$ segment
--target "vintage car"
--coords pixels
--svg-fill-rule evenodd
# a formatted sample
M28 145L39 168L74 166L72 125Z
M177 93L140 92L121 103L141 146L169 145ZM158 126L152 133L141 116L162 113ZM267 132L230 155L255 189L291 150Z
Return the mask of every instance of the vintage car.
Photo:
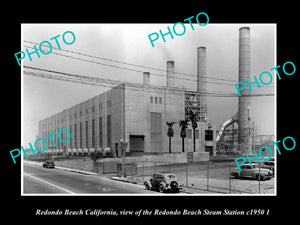
M52 160L48 160L44 163L43 164L43 168L55 168L55 165L53 161Z
M275 164L274 166L275 162L273 161L263 161L265 162L261 162L260 165L261 168L268 169L272 171L272 175L274 176L275 168L274 170Z
M176 178L176 175L172 173L155 173L150 179L149 181L145 181L144 184L147 190L157 190L162 193L165 192L179 192L181 188L179 187L178 182Z
M233 176L236 178L242 178L244 177L251 178L259 180L264 180L273 178L272 177L272 171L268 169L259 167L261 166L258 165L260 164L252 163L252 167L248 162L240 167L241 169L241 171L240 172L237 168L232 171L231 174Z

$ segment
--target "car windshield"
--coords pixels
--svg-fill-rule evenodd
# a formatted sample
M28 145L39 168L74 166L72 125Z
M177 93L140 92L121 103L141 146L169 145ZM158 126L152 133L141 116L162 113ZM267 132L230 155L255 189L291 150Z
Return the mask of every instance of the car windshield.
M167 177L171 179L175 179L175 175L168 175Z

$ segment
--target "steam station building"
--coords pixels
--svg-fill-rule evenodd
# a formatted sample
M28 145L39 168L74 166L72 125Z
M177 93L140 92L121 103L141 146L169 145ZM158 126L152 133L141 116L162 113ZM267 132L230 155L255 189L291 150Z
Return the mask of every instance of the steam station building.
M56 132L62 128L67 128L71 134L71 138L69 142L63 143L54 138L56 146L52 146L43 154L48 154L52 152L59 155L88 155L92 152L108 149L114 157L121 157L121 141L128 143L126 150L126 156L139 156L148 155L175 154L183 155L195 160L208 160L209 155L215 155L216 137L216 128L207 121L207 105L205 95L200 95L201 91L206 91L206 47L198 47L197 52L197 91L189 91L183 88L175 87L174 61L167 61L167 82L165 86L154 86L150 84L150 72L143 72L143 84L137 84L123 83L114 87L108 91L100 94L43 120L39 121L39 131L38 138L42 138L46 139L47 143L52 143L50 137L44 138L49 134ZM194 132L190 121L186 132L187 136L184 139L184 151L180 131L179 121L188 118L191 111L197 114L198 118L197 127ZM173 129L175 134L171 139L171 154L169 147L169 137L167 136L168 126L165 124L170 121L174 121ZM43 142L38 142L40 149L44 149Z

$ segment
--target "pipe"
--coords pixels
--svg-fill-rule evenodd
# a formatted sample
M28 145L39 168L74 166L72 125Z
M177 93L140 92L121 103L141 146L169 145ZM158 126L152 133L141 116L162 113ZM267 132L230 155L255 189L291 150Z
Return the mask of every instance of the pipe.
M232 118L228 120L223 123L218 134L217 135L216 142L221 141L219 140L223 137L223 133L226 128L235 122Z
M174 61L167 61L167 87L175 87L175 82L174 67Z
M217 142L220 141L223 136L224 129L225 131L227 128L228 127L233 124L233 123L238 122L238 117L237 119L238 113L238 111L234 116L230 117L232 118L228 120L223 123L217 136L216 140Z

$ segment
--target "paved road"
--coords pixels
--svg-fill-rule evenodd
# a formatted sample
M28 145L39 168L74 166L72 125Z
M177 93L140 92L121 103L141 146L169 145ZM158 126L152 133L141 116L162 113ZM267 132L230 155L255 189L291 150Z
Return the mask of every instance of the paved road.
M108 178L95 175L87 175L75 173L56 168L54 169L48 169L44 168L40 165L31 164L24 162L23 179L23 188L24 194L92 194L112 194L116 193L127 194L133 193L148 194L154 194L155 192L147 191L143 186L111 180Z

